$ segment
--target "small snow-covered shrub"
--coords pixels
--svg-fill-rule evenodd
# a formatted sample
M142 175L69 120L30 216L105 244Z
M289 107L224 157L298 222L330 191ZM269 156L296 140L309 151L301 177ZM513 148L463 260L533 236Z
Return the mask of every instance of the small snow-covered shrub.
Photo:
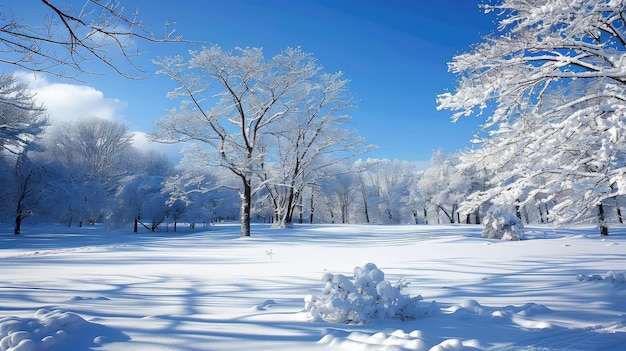
M420 308L418 302L423 299L420 295L413 297L401 294L401 289L407 286L407 282L403 280L393 283L386 281L384 273L375 264L369 263L361 267L355 267L352 279L341 274L325 274L322 279L325 285L321 297L310 295L305 296L305 309L310 320L321 320L338 323L367 323L373 320L392 319L396 318L401 320L412 319L435 313L439 310L435 302L424 308Z
M481 238L508 240L514 241L523 239L523 223L518 218L511 214L501 210L500 208L494 205L489 208L486 215L483 220L483 230L481 234Z
M607 281L612 283L616 286L626 283L626 272L620 272L608 271L604 276L596 274L591 275L579 274L577 276L577 280L582 281Z

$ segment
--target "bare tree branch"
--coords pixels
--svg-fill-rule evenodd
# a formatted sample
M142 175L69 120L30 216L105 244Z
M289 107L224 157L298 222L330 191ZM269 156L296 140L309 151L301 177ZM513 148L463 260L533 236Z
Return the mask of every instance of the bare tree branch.
M40 0L42 5L46 8L45 17L39 26L31 24L28 20L29 14L22 15L14 13L10 8L5 12L0 13L0 63L12 65L35 72L42 72L54 75L78 80L80 75L97 73L87 68L88 62L92 61L104 65L124 78L137 79L144 72L136 59L144 53L137 48L137 41L152 43L207 43L200 41L189 41L175 35L175 31L169 27L175 22L165 21L165 34L161 37L155 35L140 21L138 10L129 15L118 1L85 0L84 5L77 10L71 7L62 7L57 4L58 0Z

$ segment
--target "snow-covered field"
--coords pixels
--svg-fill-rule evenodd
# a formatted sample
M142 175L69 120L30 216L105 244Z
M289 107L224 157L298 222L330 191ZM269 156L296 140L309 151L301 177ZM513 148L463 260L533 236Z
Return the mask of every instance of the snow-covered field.
M9 226L0 226L0 350L387 350L626 350L626 284L621 280L626 269L626 228L612 229L611 237L601 238L593 226L553 230L548 227L527 227L527 240L512 242L480 239L480 226L401 226L305 225L285 230L273 230L263 225L253 226L252 239L239 239L237 224L227 224L195 231L148 233L108 232L100 226L68 229L62 226L25 226L21 237L14 237ZM440 312L415 320L386 320L357 325L309 321L304 310L305 295L320 295L324 286L321 280L325 273L351 275L354 267L374 262L389 281L405 280L411 283L402 293L422 296L421 306L435 301Z

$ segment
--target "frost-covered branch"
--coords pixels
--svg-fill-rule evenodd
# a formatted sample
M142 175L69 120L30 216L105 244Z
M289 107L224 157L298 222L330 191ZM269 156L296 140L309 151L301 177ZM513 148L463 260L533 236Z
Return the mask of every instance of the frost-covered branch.
M86 0L82 6L75 7L60 4L57 0L40 0L41 11L34 9L32 13L21 14L11 10L10 5L6 5L0 24L0 62L16 66L34 72L43 72L58 76L76 79L82 74L93 73L89 63L95 61L108 67L121 76L128 78L137 78L136 73L144 72L135 59L142 54L136 42L160 43L191 42L176 35L169 22L165 23L165 35L156 36L140 19L138 10L130 13L117 1ZM34 17L41 12L45 15L42 19ZM41 25L32 25L39 20Z
M551 216L563 224L582 220L605 200L626 194L626 187L619 180L626 170L623 160L626 155L625 99L626 91L626 49L623 39L626 35L624 16L626 1L560 0L501 0L484 6L486 10L500 12L499 33L486 38L469 52L455 56L448 69L458 77L456 91L438 95L439 108L451 110L453 121L465 116L489 113L482 127L489 137L479 140L479 147L461 157L468 167L483 168L492 173L488 189L473 194L461 207L464 212L487 203L521 206L545 203L547 199L556 202Z

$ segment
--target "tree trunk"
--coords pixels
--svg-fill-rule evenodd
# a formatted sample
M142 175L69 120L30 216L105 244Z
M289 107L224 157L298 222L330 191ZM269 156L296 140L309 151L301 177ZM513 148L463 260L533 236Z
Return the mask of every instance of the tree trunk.
M428 222L428 218L427 209L425 206L423 210L424 216L424 224L426 224L427 226Z
M71 228L72 223L73 219L73 217L71 214L68 221L68 228Z
M454 212L455 211L455 207L453 204L452 210L449 214L441 205L438 205L438 210L442 211L448 219L451 224L455 223Z
M603 204L601 202L598 206L598 223L599 221L600 234L603 236L608 236L609 234L608 228L606 222L604 214Z
M365 187L362 181L361 182L361 190L364 206L364 211L366 223L369 224L370 222L368 206L367 201L367 196Z
M310 208L309 223L312 224L314 220L315 203L313 190L311 193L310 202Z
M411 211L414 218L414 221L416 225L419 224L418 213L418 211L417 210L413 210Z
M619 203L617 197L614 197L616 209L618 219L620 224L623 224L623 219L621 209L619 205Z
M251 221L250 217L251 207L251 194L252 194L250 182L247 178L242 177L243 183L243 191L241 194L241 200L242 200L240 212L240 221L241 225L240 232L240 237L250 237L250 229Z
M299 224L303 224L304 220L303 219L303 196L301 193L298 197L298 206L299 210L298 217L298 222Z
M481 224L480 213L480 211L478 207L475 212L475 224Z
M134 233L138 233L138 222L139 218L137 216L134 218L134 222L133 231Z
M26 213L24 209L25 205L25 200L29 192L29 188L32 172L29 172L24 178L21 183L19 189L19 195L16 206L16 215L15 220L14 235L20 235L21 231L21 222L25 217ZM20 162L24 162L25 154L21 154L16 164L16 174L18 173L17 168L20 167Z
M284 219L282 219L283 225L283 226L287 226L293 223L293 216L295 208L296 199L296 195L294 190L292 186L289 189L284 211L285 211Z
M20 212L15 218L15 224L14 231L14 235L20 235L21 233L21 223L23 219L23 217Z

